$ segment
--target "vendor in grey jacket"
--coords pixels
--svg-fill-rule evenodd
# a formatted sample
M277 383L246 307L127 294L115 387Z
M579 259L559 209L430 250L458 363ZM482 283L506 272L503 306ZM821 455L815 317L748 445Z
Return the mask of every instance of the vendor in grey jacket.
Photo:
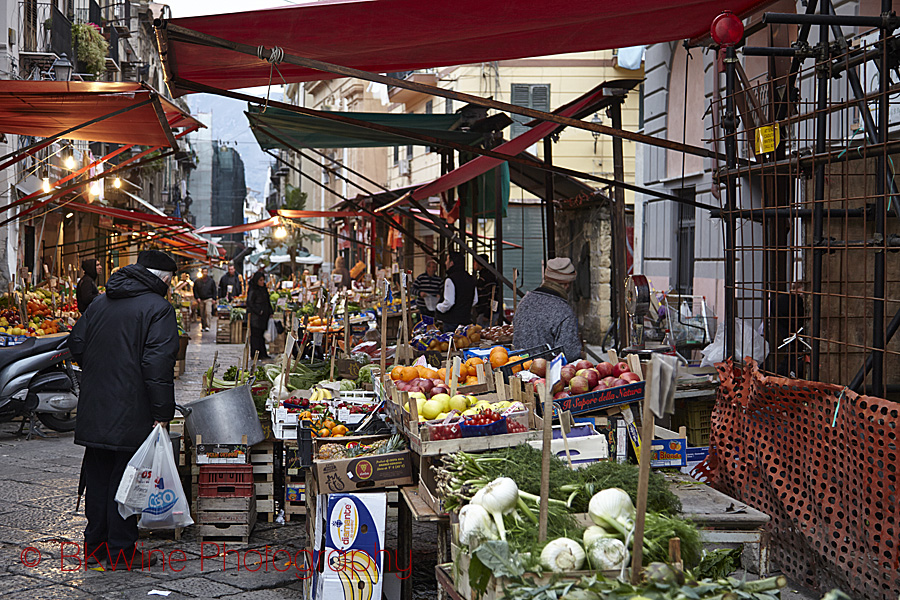
M568 302L569 289L576 276L575 268L569 258L558 257L549 260L545 266L542 284L533 291L527 293L518 306L513 319L514 330L513 347L519 349L526 349L548 344L553 348L561 346L568 362L579 360L582 356L582 346L576 314Z

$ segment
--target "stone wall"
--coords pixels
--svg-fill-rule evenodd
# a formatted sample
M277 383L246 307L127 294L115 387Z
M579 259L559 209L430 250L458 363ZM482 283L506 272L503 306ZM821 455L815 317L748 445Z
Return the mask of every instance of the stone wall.
M577 280L569 295L579 319L582 338L591 344L600 344L610 324L610 289L612 258L612 234L609 208L604 205L595 207L572 210L557 210L556 215L556 235L557 255L570 257L579 272L588 271L588 278Z

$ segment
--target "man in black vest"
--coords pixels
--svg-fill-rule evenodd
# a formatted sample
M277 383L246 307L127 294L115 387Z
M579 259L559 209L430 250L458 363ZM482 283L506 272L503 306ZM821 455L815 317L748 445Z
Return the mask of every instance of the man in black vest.
M466 325L472 323L472 308L478 301L475 278L466 271L464 255L460 252L451 251L446 260L447 276L445 280L442 300L436 307L436 316L443 320L443 332L452 332L460 325Z

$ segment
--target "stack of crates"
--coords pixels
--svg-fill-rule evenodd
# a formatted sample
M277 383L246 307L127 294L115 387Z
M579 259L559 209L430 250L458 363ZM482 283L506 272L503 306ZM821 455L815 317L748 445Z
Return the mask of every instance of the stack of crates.
M205 541L242 544L248 544L250 534L256 522L257 513L255 489L252 464L207 464L199 466L197 509L197 518L198 532L201 542Z

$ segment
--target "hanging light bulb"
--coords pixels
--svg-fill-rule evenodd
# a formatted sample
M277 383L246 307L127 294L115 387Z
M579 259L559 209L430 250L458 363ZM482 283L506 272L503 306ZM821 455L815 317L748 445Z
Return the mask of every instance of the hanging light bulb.
M51 189L51 187L50 182L48 177L44 177L43 180L42 185L42 189L44 193L49 193Z
M76 165L74 153L69 153L64 160L64 166L68 169L74 169Z
M92 196L98 196L102 192L102 188L100 180L98 180L91 183L89 191Z
M285 227L284 226L280 226L275 229L274 233L274 237L277 239L283 239L288 236L287 235L287 231Z
M121 179L118 177L117 176L114 180L113 184L116 189L117 189L121 188L122 182L121 184Z

